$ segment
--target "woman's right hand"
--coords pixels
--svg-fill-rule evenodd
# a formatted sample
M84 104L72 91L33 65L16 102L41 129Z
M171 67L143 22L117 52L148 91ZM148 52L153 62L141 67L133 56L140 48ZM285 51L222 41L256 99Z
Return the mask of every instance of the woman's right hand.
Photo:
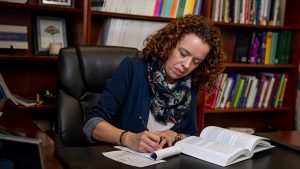
M160 136L156 133L151 132L147 131L143 131L145 132L136 133L128 132L126 134L125 132L123 145L128 147L136 151L141 152L153 152L159 149L160 140Z

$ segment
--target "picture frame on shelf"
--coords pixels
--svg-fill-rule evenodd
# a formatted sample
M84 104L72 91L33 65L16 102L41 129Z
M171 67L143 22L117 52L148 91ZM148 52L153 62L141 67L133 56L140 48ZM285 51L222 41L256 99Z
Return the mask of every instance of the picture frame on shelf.
M76 0L39 0L40 4L43 5L59 6L66 7L74 7L74 1Z
M22 49L27 50L28 48L28 35L27 26L13 25L6 25L0 24L0 49L11 49L9 48L18 49Z
M34 36L33 40L34 44L34 54L37 55L57 55L60 48L68 47L67 42L67 36L65 18L60 17L38 16L37 16L35 21L34 30Z

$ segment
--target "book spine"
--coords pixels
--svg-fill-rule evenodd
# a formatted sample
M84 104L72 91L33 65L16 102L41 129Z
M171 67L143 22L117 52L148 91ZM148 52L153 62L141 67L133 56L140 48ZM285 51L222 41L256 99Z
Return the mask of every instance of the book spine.
M183 16L184 9L186 4L186 0L180 0L178 10L176 16L178 18Z
M281 74L280 79L278 90L277 90L274 103L274 107L277 108L278 106L279 99L281 94L283 85L284 83L285 75L283 74Z
M286 73L283 86L282 90L278 103L278 107L282 107L283 105L284 97L287 84L288 79L288 75Z
M268 30L266 40L266 44L265 57L264 64L270 64L270 54L271 50L272 38L272 33L273 32L269 31Z
M173 0L172 2L172 6L170 12L170 17L172 18L176 18L176 13L178 9L179 3L180 0Z
M233 104L233 108L236 108L238 103L239 98L240 100L242 90L244 86L245 80L246 79L242 79L241 77L240 82L238 86L237 93L235 97L234 103Z
M159 16L159 12L161 7L161 4L162 0L156 0L154 11L153 16Z

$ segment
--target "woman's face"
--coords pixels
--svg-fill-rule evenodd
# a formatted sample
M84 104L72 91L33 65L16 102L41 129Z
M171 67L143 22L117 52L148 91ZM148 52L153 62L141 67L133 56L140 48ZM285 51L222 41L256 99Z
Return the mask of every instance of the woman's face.
M190 34L183 35L181 39L178 42L175 48L171 51L169 56L164 65L165 67L166 74L168 83L174 83L174 81L183 77L191 73L206 57L209 54L210 50L210 46L206 43L203 42L198 36L193 33L188 33Z

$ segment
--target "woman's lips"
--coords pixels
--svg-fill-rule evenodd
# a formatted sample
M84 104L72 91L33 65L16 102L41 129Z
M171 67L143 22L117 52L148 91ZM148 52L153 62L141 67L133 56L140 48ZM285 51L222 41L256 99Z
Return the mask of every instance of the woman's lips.
M184 71L179 70L181 69L175 68L174 69L174 73L178 76L182 76L184 73Z

